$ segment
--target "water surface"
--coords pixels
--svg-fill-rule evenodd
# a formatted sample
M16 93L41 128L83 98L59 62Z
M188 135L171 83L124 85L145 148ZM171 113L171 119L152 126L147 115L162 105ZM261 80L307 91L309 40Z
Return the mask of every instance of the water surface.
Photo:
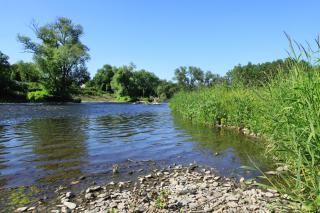
M255 175L238 168L243 165L256 165L265 170L270 165L263 157L263 145L258 141L254 141L234 132L201 126L192 124L172 114L167 104L152 105L117 104L105 103L84 103L80 104L0 104L0 187L4 188L36 184L51 184L59 181L84 175L96 175L111 171L113 164L123 164L129 160L138 161L151 160L164 166L175 163L180 164L188 164L194 162L217 169L222 175L239 176L250 176Z

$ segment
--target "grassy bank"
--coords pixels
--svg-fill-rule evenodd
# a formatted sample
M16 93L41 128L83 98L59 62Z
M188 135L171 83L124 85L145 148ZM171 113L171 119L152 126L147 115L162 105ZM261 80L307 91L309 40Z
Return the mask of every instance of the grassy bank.
M292 63L289 74L281 74L267 85L263 87L255 88L248 88L241 86L218 86L211 88L206 88L190 92L180 92L173 97L170 102L170 107L185 118L200 123L204 123L209 125L220 124L228 126L236 126L247 129L253 133L259 133L265 135L268 139L268 146L265 151L278 161L288 166L289 170L286 172L278 175L281 181L277 182L272 181L280 192L288 194L293 198L301 202L306 210L319 210L320 208L320 134L320 75L319 71L316 67L311 68L298 63Z

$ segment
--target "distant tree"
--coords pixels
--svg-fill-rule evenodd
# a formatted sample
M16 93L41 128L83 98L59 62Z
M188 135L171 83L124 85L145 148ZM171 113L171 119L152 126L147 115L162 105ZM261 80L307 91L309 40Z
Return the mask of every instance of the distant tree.
M9 92L10 88L10 68L9 58L8 56L4 54L0 51L0 97L4 98L5 95Z
M188 89L190 83L189 82L188 75L187 77L188 72L187 67L183 66L180 67L176 69L175 70L175 74L174 72L175 76L174 78L177 82L178 86L182 89Z
M193 89L200 86L204 85L205 81L205 76L204 72L201 68L192 66L187 67L183 66L181 66L175 70L175 76L174 78L177 82L178 86L182 89Z
M227 77L232 84L240 84L248 87L257 86L263 86L269 82L277 76L281 72L284 74L288 73L293 63L292 59L287 59L283 60L282 59L274 61L257 64L253 64L250 62L246 65L240 65L240 64L236 66L231 70L227 73ZM307 66L312 66L308 62L302 61L299 64Z
M79 25L74 25L70 19L61 17L59 18L53 23L40 27L34 26L34 31L40 43L33 42L29 37L19 35L18 38L23 45L25 50L33 53L35 61L43 73L44 85L50 94L64 98L69 98L72 85L78 84L78 81L80 73L85 73L86 68L85 64L88 59L89 61L88 48L79 40L83 33L83 28Z
M96 88L106 92L113 93L113 91L111 87L111 82L113 77L117 70L117 68L112 66L108 64L105 64L100 70L99 68L92 81Z
M135 96L140 97L145 97L156 96L156 89L160 82L160 79L154 74L145 70L141 70L135 72L133 77L136 88L137 94L135 94Z
M211 71L207 71L205 74L204 81L204 85L209 87L223 82L223 78L217 74L212 73Z
M119 68L118 68L117 72L114 75L111 82L111 87L115 94L119 97L129 96L131 97L135 95L136 93L136 88L134 82L133 75L134 77L133 68L134 67L128 66L123 66Z
M168 99L172 97L174 93L178 91L178 88L176 84L170 81L162 80L161 80L157 88L157 96L161 98L162 99Z
M187 73L188 73L189 79L189 87L192 88L194 88L203 85L204 81L204 72L199 67L189 66Z

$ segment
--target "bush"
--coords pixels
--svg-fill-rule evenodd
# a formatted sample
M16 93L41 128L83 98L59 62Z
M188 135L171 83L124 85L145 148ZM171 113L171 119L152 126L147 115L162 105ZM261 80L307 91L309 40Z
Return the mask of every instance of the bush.
M27 94L27 100L33 102L38 102L47 101L50 97L50 96L46 90L39 90L41 91L37 91L29 92Z
M118 102L130 102L135 101L129 96L118 96L117 99Z

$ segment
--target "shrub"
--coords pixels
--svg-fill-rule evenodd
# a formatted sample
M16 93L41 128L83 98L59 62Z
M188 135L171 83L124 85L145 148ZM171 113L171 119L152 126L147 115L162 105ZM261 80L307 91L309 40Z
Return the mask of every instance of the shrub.
M50 97L50 96L46 90L41 90L37 91L29 92L27 94L27 100L33 102L40 102L48 100Z

